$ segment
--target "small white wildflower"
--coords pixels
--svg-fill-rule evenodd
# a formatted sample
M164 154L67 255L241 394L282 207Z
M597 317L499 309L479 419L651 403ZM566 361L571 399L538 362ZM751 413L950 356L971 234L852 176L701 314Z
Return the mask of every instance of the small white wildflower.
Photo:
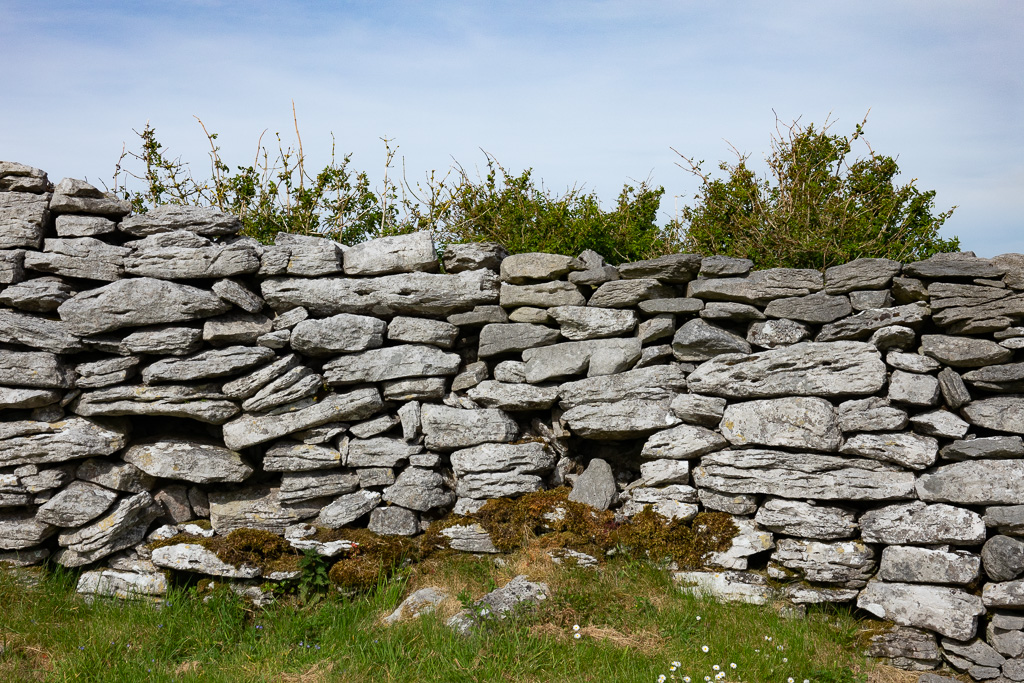
M581 634L579 633L575 633L574 636L574 638L578 640L581 639Z
M670 663L673 667L677 667L677 668L681 666L681 662L679 661L674 661Z
M730 668L735 669L737 668L737 664L734 662L732 663L730 663Z
M810 683L810 680L808 679L804 679L803 683Z
M691 678L688 676L684 676L682 680L683 682L684 683L691 683Z
M712 680L710 676L705 676L704 679L705 683L710 683L711 679Z
M696 621L701 621L702 617L699 615L697 616L696 617Z
M783 663L788 663L788 658L785 658L785 656L782 660Z
M726 674L725 672L719 672L715 677L716 680L721 680L725 678Z
M665 683L666 679L666 677L664 674L660 674L658 678L658 683Z
M712 667L713 671L717 671L716 672L720 670L720 666L718 664L714 664Z
M670 672L673 672L677 670L677 668L674 664L673 666L670 666Z
M701 648L702 652L706 653L709 652L709 648L707 645L703 645Z
M792 677L788 677L790 678L787 678L787 683L795 683L794 679Z
M573 631L576 632L580 631L580 627L578 624L574 624L572 628Z
M784 649L785 648L781 645L778 645L777 648L778 651L783 651Z

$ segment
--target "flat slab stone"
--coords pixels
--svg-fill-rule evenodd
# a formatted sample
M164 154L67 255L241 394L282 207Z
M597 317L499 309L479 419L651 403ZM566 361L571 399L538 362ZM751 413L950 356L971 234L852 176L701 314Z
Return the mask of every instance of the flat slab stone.
M926 306L915 303L897 307L867 310L823 326L815 340L821 342L864 339L880 329L893 326L903 326L915 329L928 319L931 310Z
M949 366L974 368L1004 363L1012 358L1013 352L990 340L946 335L921 335L921 353Z
M532 473L548 471L554 467L557 458L550 447L540 442L528 442L519 444L502 444L490 443L451 452L450 460L454 473L459 476L469 473L492 472L510 472L514 471Z
M273 350L262 347L231 346L226 348L203 351L193 355L179 358L167 358L156 361L142 370L142 378L145 383L185 382L232 375L240 373L271 361L276 357Z
M689 283L686 296L713 301L732 301L760 306L765 306L773 300L786 297L803 296L819 291L823 288L823 277L819 271L807 269L789 269L778 268L755 271L745 278L716 278L695 280Z
M938 441L932 437L906 432L907 433L857 434L849 437L839 450L843 454L860 456L894 463L913 470L922 470L935 463L938 453Z
M943 278L998 278L1005 274L1006 268L988 259L977 258L972 251L958 253L941 253L924 260L904 265L903 272L907 275L914 277L930 278L934 279Z
M278 496L282 503L291 504L349 493L358 489L360 485L359 475L350 471L338 471L316 470L308 472L287 472L282 475Z
M142 492L116 502L109 511L86 526L73 531L61 534L58 538L58 543L69 551L58 556L58 562L66 566L81 566L98 560L141 541L150 522L160 514L161 509L156 505L148 492Z
M560 281L554 281L535 284L521 285L514 285L503 282L500 288L500 305L505 308L527 307L547 308L561 306L582 306L586 304L586 298L574 283Z
M2 191L0 195L0 249L10 249L20 247L38 249L42 246L46 223L49 215L48 205L50 200L50 194L39 194Z
M138 330L128 334L120 341L119 352L126 354L141 354L181 356L187 355L196 351L200 348L202 341L202 330L194 327L166 325L159 325Z
M890 545L935 545L940 544L963 545L981 545L986 539L986 527L980 515L970 510L943 504L930 505L922 501L916 501L909 503L892 505L869 511L860 517L861 536L864 541L871 543L882 543Z
M274 444L268 448L264 456L262 467L263 471L304 471L335 468L344 464L348 445L348 441L342 441L345 450L333 448L318 444L310 444L293 441L283 441Z
M469 390L467 394L473 401L486 408L495 408L508 411L545 410L549 408L557 401L559 390L557 386L541 386L522 383L504 383L490 380L486 380Z
M989 366L968 372L963 375L963 379L974 388L1000 393L1017 392L1024 392L1024 363L1009 363L1011 364Z
M572 257L555 254L532 252L526 253L514 254L503 259L500 265L500 273L502 281L514 284L524 284L540 280L556 280L569 273L586 269L584 263Z
M486 324L480 331L478 347L478 357L483 358L513 352L518 352L537 347L547 346L555 343L560 337L559 331L540 325L524 323Z
M387 323L374 317L349 314L339 314L321 319L307 319L300 322L292 329L290 344L293 349L303 354L317 356L362 351L379 347L383 344Z
M624 371L620 373L596 376L561 384L558 389L561 408L566 409L585 404L611 402L633 399L657 401L671 399L686 392L686 374L681 367L673 365L662 365Z
M973 401L962 408L961 412L970 423L977 426L1000 431L1018 434L1024 434L1024 395L1007 395Z
M903 264L893 260L881 258L860 258L841 265L831 267L825 270L825 290L830 294L842 294L857 290L877 290L889 287L894 277L900 274Z
M111 455L127 445L128 425L115 423L103 424L79 417L71 417L54 423L25 420L0 423L0 467L61 462L82 458Z
M496 553L500 552L494 545L488 532L478 523L454 525L441 530L440 534L449 539L449 548L459 551L477 553Z
M61 392L47 389L0 387L0 409L30 409L50 405L61 400Z
M726 493L766 494L784 498L830 500L894 500L914 498L914 474L894 466L867 459L804 453L800 454L758 449L726 450L704 456L699 467L695 468L692 474L696 486Z
M622 496L627 499L619 509L618 513L627 517L631 517L639 513L649 505L655 512L671 520L691 521L699 513L699 507L696 503L698 499L697 491L688 485L680 484L674 484L662 487L640 487L632 489Z
M568 499L572 501L582 503L599 510L607 510L614 501L617 495L617 487L613 471L607 461L600 458L593 458L588 464L585 470L574 482Z
M157 566L165 568L227 578L245 579L258 578L261 573L257 567L246 565L239 567L226 563L219 559L215 553L198 544L184 543L157 548L152 552L152 562Z
M618 268L620 276L624 279L633 279L648 278L671 284L684 284L696 278L702 267L702 257L698 254L672 254L636 262L621 264Z
M238 406L218 391L218 385L162 385L158 386L131 385L110 387L83 393L70 404L71 410L79 415L89 417L140 415L187 418L214 424L222 424L239 412Z
M679 585L680 590L697 595L711 597L722 602L739 602L758 605L767 604L774 596L774 591L768 586L764 577L757 574L736 571L716 572L676 572L672 576L674 582Z
M986 612L981 599L959 588L871 581L858 597L857 606L881 618L905 626L924 628L958 640L969 640L977 634L978 617Z
M812 540L784 538L776 541L776 547L771 556L771 561L795 573L804 580L815 583L840 584L849 587L861 587L872 575L875 568L875 555L873 550L862 542L853 540L827 542Z
M336 385L375 382L406 378L456 375L462 360L458 354L446 352L434 346L424 345L397 345L340 356L324 365L324 377L329 384Z
M725 354L747 354L751 352L750 344L742 337L717 326L709 324L702 319L694 319L683 324L675 333L672 343L673 354L678 361L704 361Z
M972 584L979 576L981 568L981 557L964 552L950 552L934 549L893 545L883 549L878 571L878 578L883 581L915 583L962 585Z
M408 509L424 512L437 508L446 508L454 504L456 497L445 485L443 477L437 472L415 467L408 467L399 474L394 483L385 490L382 497L383 501Z
M837 450L842 442L842 436L834 406L824 399L809 397L791 397L745 402L731 405L726 408L720 427L725 438L733 445L757 445L776 446L827 451Z
M417 344L429 344L445 349L451 349L459 335L459 328L455 325L443 321L403 316L397 316L391 320L387 327L387 336L389 340Z
M484 443L503 443L513 441L518 435L519 428L516 422L503 411L496 409L467 410L441 405L428 404L423 406L421 412L421 427L425 436L425 446L432 450L454 450L478 445Z
M383 316L398 315L429 315L446 316L471 310L476 306L498 304L499 281L496 274L488 270L474 270L455 274L409 273L368 278L319 278L315 279L271 277L261 283L263 297L274 310L282 311L301 306L317 317L346 313Z
M751 354L729 354L717 357L702 364L686 378L690 392L736 398L765 398L789 396L819 396L823 397L873 394L881 390L887 379L885 365L878 350L866 343L845 341L831 343L807 342Z
M590 439L620 440L644 437L656 431L677 425L681 421L668 409L668 401L649 401L629 399L624 401L581 405L570 409L563 413L561 418L577 436Z
M663 459L686 460L696 458L708 453L726 448L729 444L722 435L709 429L699 426L684 424L653 434L646 442L641 452L641 457L647 459Z
M831 295L824 292L818 292L806 296L772 300L766 308L764 313L770 317L781 318L817 324L830 323L851 314L853 310L848 297Z
M223 244L215 244L190 232L165 233L129 243L132 251L124 257L124 271L130 275L168 279L200 279L232 277L256 273L260 266L260 255L258 247L245 241ZM180 239L179 235L188 235L191 239Z
M641 357L641 342L638 338L591 340L579 342L568 342L545 347L528 349L523 352L523 358L526 363L526 380L531 383L540 383L555 379L576 375L585 375L589 377L618 374L632 368Z
M253 468L247 464L237 452L213 444L180 437L158 437L136 442L124 452L123 459L151 476L167 479L177 479L202 484L228 482L242 482L254 472Z
M0 293L0 304L27 311L36 312L48 312L56 310L62 303L75 294L76 290L59 278L46 276L32 279L9 286Z
M633 280L615 280L601 284L586 304L593 307L610 308L630 308L646 301L660 299L671 299L676 296L675 290L669 286L661 284L657 279L635 279Z
M482 500L496 498L510 498L544 489L544 480L539 476L515 471L511 472L492 472L469 474L459 477L456 486L456 495L464 499L475 499Z
M494 271L499 270L501 262L509 255L502 245L492 242L479 242L477 243L451 244L446 246L443 259L446 273L456 273L471 270L487 269Z
M430 231L419 231L408 234L389 236L373 239L350 246L343 253L344 272L348 275L384 275L394 273L437 272L439 264Z
M243 415L223 426L224 445L233 451L277 439L292 433L333 422L364 419L378 412L384 407L379 391L375 388L363 388L340 394L329 394L318 402L288 413L264 415Z
M838 413L840 426L843 432L886 431L904 430L908 423L908 415L905 411L892 407L888 399L877 397L845 401L838 406Z
M232 306L211 292L187 285L148 278L132 278L117 281L99 288L82 292L64 302L58 309L59 315L73 333L83 335L101 334L123 328L178 322L219 315L228 311Z
M168 589L167 577L162 572L148 572L144 573L104 569L84 572L80 575L75 592L80 594L122 599L133 599L148 596L161 596L166 594Z
M1024 439L1018 436L1008 436L1006 437L988 437L966 440L955 441L941 449L940 453L943 458L951 460L971 460L981 458L1024 458Z
M918 496L922 501L951 503L969 505L1015 505L1024 504L1024 461L1012 460L974 460L940 466L919 476L916 487Z
M774 498L765 502L754 517L758 525L774 532L792 536L822 540L835 540L849 538L857 533L858 526L855 520L855 513L851 510L835 506L817 505L802 501Z
M407 462L410 457L421 452L423 448L419 445L399 438L381 436L372 438L360 439L352 439L349 443L345 464L350 467L392 468L401 463Z
M323 500L309 501L293 504L284 504L279 497L279 488L260 486L231 491L215 490L209 492L210 519L212 527L218 534L225 534L240 528L255 528L283 534L287 527L318 515L323 507Z
M118 497L117 493L98 485L81 481L74 481L37 509L36 517L39 521L59 527L80 527L104 513Z
M242 225L237 216L219 211L214 207L199 207L168 204L156 207L146 213L126 218L118 224L118 230L137 237L141 237L180 230L185 230L206 237L233 235L241 231Z
M587 306L559 306L548 309L548 313L559 325L563 337L575 341L628 335L637 326L637 317L635 312L631 310L598 308Z

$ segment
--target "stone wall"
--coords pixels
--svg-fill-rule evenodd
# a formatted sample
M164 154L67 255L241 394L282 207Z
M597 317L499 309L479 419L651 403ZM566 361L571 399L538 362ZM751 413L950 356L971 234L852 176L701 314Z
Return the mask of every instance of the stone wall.
M1024 500L1024 361L1024 255L949 254L910 264L866 258L826 270L752 270L746 260L683 254L612 267L597 254L508 256L495 244L449 245L440 264L428 233L379 239L349 247L318 237L282 234L271 247L240 236L238 218L209 209L169 206L131 217L127 205L81 181L66 179L53 187L42 171L4 161L0 173L0 561L94 567L84 589L159 591L158 566L253 579L254 571L171 550L153 556L145 544L187 528L198 535L261 527L308 548L311 527L367 526L380 534L415 535L450 511L473 512L486 500L568 484L573 499L629 517L650 504L667 516L690 520L702 509L730 513L741 531L730 550L709 557L710 572L679 573L682 583L758 601L781 597L796 603L850 603L902 626L876 641L875 652L908 667L934 667L943 658L979 678L1018 675L1024 645ZM459 538L463 548L487 550L487 538Z

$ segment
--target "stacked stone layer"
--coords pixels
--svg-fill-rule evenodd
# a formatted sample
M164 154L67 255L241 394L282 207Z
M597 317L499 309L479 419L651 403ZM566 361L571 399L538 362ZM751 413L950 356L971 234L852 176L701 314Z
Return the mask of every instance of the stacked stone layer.
M189 527L197 534L223 534L238 528L262 528L329 555L344 551L306 540L312 527L366 526L381 534L415 535L450 511L473 512L487 500L568 484L573 499L629 517L649 505L670 518L692 519L701 509L729 513L741 531L730 549L708 559L711 572L678 575L687 586L759 602L778 594L796 603L849 602L900 626L876 643L876 652L904 666L930 668L944 660L980 679L1022 680L1024 645L1024 255L943 254L912 264L867 258L820 271L787 269L752 271L748 260L680 254L612 267L598 255L507 254L496 244L449 245L441 265L428 233L388 237L348 247L317 236L280 234L270 247L239 235L239 220L212 209L169 206L131 217L128 205L81 181L65 179L54 187L41 170L0 161L0 561L94 567L82 590L115 594L161 592L160 567L241 579L258 578L256 568L225 565L200 545L180 544L149 552L147 543ZM445 531L455 548L493 550L485 530L468 526Z

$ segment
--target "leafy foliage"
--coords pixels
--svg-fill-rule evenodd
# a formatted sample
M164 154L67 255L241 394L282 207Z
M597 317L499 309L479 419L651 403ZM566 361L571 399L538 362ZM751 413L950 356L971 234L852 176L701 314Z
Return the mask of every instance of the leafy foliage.
M894 158L876 153L868 146L869 156L851 160L852 143L861 137L866 118L849 138L829 133L829 122L819 129L794 122L772 139L772 152L766 160L771 177L760 177L747 166L748 155L738 155L737 163L720 162L719 167L728 177L714 180L702 170L702 163L684 157L690 172L702 179L695 205L682 209L680 229L685 225L685 250L753 259L756 268L782 267L823 268L863 257L885 257L907 262L926 258L936 253L959 250L958 238L942 239L937 232L955 208L933 215L935 191L920 192L912 181L902 186L895 180L900 171Z

